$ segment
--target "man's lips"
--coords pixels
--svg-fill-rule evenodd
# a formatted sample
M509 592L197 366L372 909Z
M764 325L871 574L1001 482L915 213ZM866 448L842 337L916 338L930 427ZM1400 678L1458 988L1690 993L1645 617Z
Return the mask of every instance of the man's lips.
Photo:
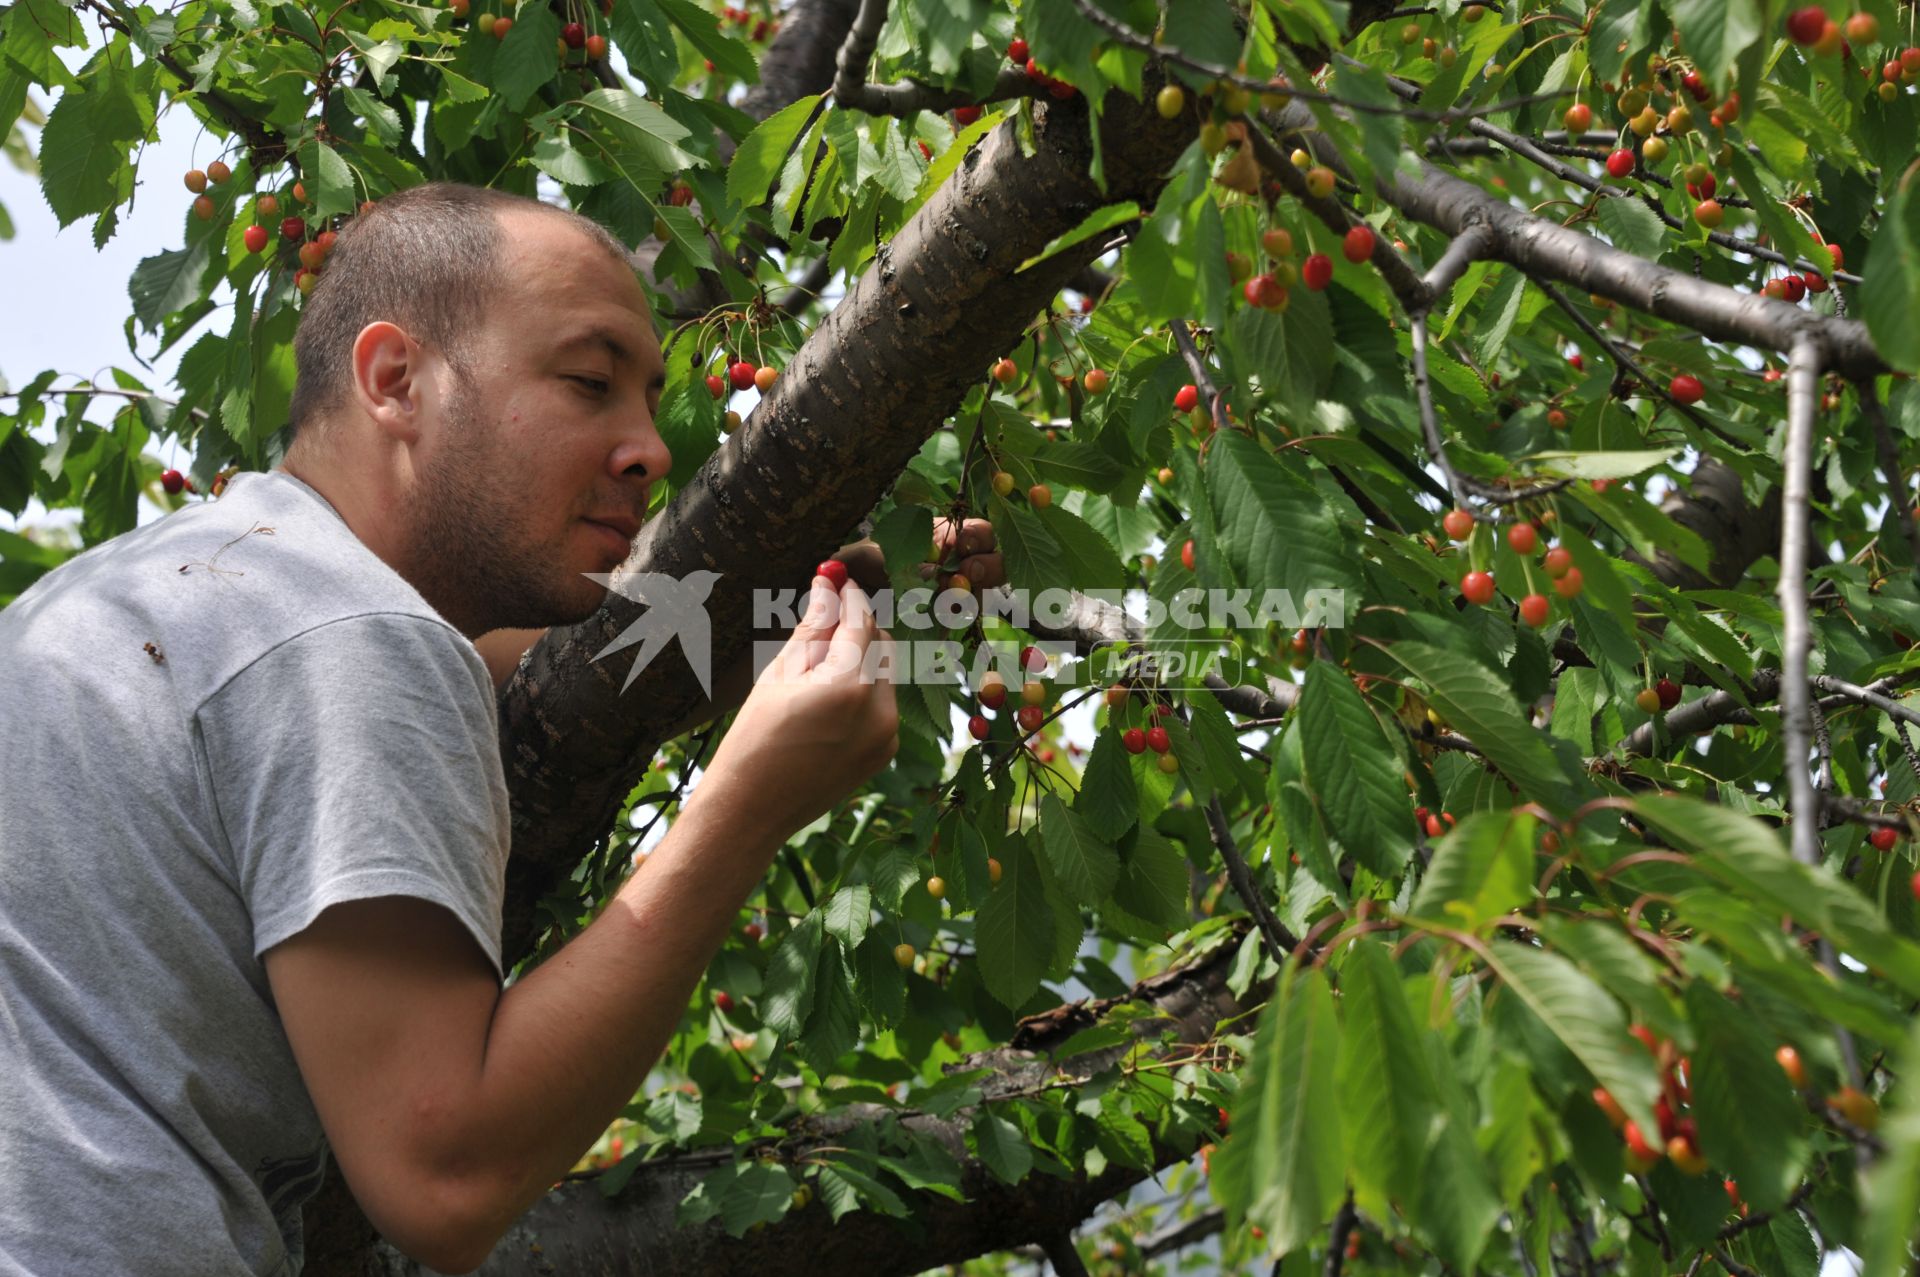
M586 521L608 527L620 533L630 541L637 535L642 521L631 516L613 515L615 516L589 517Z

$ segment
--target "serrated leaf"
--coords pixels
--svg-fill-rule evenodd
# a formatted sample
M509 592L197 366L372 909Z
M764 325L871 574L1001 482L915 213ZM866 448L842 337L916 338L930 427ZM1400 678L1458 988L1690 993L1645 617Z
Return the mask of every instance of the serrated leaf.
M1654 1131L1653 1106L1659 1086L1652 1055L1628 1033L1628 1023L1618 1004L1600 986L1563 957L1515 942L1497 938L1486 947L1489 964L1507 987L1644 1129Z
M1384 1218L1395 1201L1413 1197L1440 1115L1432 1078L1425 1069L1426 1053L1403 992L1401 980L1385 950L1377 945L1356 944L1341 972L1341 1039L1339 1100L1349 1138L1348 1157L1359 1205Z
M719 1198L719 1215L728 1234L737 1238L743 1236L755 1224L776 1222L790 1210L795 1185L790 1173L780 1163L757 1161L740 1165L735 1176Z
M308 189L314 205L310 217L317 220L353 210L358 202L351 169L335 149L323 142L312 142L300 149L303 174L312 184Z
M1708 83L1724 91L1731 86L1731 73L1740 55L1761 36L1767 7L1745 0L1669 0L1666 7L1689 54Z
M129 147L141 135L141 121L130 94L115 79L94 77L86 91L69 87L54 104L40 137L39 150L41 189L61 228L86 215L102 212L119 201ZM31 14L20 11L23 20Z
M1485 667L1422 643L1401 641L1385 649L1392 658L1428 685L1431 700L1455 729L1468 737L1528 798L1540 802L1555 814L1566 814L1572 807L1573 790L1544 736L1520 711L1510 687Z
M1042 797L1039 810L1042 839L1050 863L1061 885L1074 900L1084 905L1094 905L1105 899L1112 889L1119 867L1117 854L1110 842L1099 837L1077 813L1063 803L1056 795L1049 793Z
M1116 732L1109 730L1098 733L1088 759L1074 803L1075 809L1095 835L1115 843L1138 821L1138 795L1132 771Z
M844 1215L858 1209L867 1208L898 1218L906 1218L910 1213L908 1207L895 1191L871 1176L842 1162L837 1162L824 1167L818 1176L821 1192L834 1222L838 1222Z
M1412 823L1401 765L1382 733L1380 724L1347 675L1323 660L1310 665L1296 713L1309 787L1331 832L1357 861L1382 878L1392 878L1402 870L1412 852Z
M1438 842L1412 906L1417 916L1454 920L1471 932L1532 898L1533 842L1537 823L1531 814L1516 810L1472 812Z
M182 249L165 251L142 260L129 278L128 287L134 316L146 331L155 332L165 317L182 309L200 295L201 282L211 257L211 241L203 238Z
M992 519L1010 587L1028 592L1030 598L1041 590L1068 586L1066 560L1060 547L1046 527L1026 505L1016 506L996 495L991 499Z
M824 935L818 910L811 913L783 939L770 956L759 1006L763 1022L787 1040L797 1038L806 1027L813 1005L815 972L818 964Z
M1018 1009L1032 998L1050 964L1054 943L1054 916L1038 866L1023 838L1011 837L1002 849L1003 878L977 913L976 928L979 967L982 983L994 998L1010 1009Z
M1114 903L1134 916L1173 932L1190 925L1189 903L1190 887L1187 861L1161 834L1143 823L1122 848L1122 859L1112 894Z
M1014 1124L984 1105L977 1113L971 1127L972 1142L980 1159L997 1178L1008 1184L1017 1184L1031 1171L1033 1159L1032 1148L1027 1138Z
M1121 590L1127 583L1126 571L1113 547L1096 531L1077 516L1057 505L1037 512L1038 519L1051 536L1059 551L1063 577L1054 583L1079 590Z
M1737 1008L1699 979L1688 983L1685 1000L1696 1043L1689 1057L1690 1102L1698 1129L1700 1146L1713 1165L1738 1181L1742 1197L1758 1212L1778 1209L1800 1182L1810 1149L1805 1129L1808 1116L1773 1053L1778 1042L1747 1012Z
M1920 310L1920 183L1909 173L1894 189L1888 199L1861 271L1863 282L1857 290L1862 315L1880 355L1893 367L1911 373L1920 371L1920 327L1912 319Z
M1668 228L1650 209L1633 196L1595 200L1595 215L1601 229L1615 246L1634 255L1651 260L1657 259L1665 245Z
M1632 477L1663 463L1678 455L1679 449L1603 452L1550 451L1533 453L1521 460L1539 464L1544 474L1585 479L1606 479Z
M1262 1013L1255 1043L1231 1112L1232 1137L1219 1146L1213 1158L1212 1190L1233 1222L1249 1221L1265 1230L1269 1246L1283 1254L1304 1246L1318 1235L1344 1193L1346 1156L1341 1123L1327 1119L1339 1110L1339 1028L1325 974L1315 967L1300 971L1290 967L1282 972L1276 994Z
M740 144L728 168L727 193L729 200L749 208L762 203L804 128L816 119L822 95L815 94L800 98L760 123Z
M883 1030L899 1022L906 1012L905 974L899 966L893 952L895 943L878 930L870 929L853 957L855 993L862 1009Z
M682 149L678 144L690 136L690 130L648 99L625 89L601 88L579 99L581 106L595 113L599 121L614 126L620 139L635 150L646 162L668 173L705 166L705 159Z
M1311 485L1237 431L1220 433L1205 471L1207 488L1218 522L1221 545L1244 583L1255 590L1286 589L1296 610L1306 610L1310 591L1344 590L1346 607L1337 614L1346 616L1359 605L1361 581L1352 550L1330 508Z
M823 924L828 934L837 938L848 951L858 948L867 932L872 907L870 889L863 883L837 890L826 903Z
M859 1025L858 1008L847 969L838 944L822 944L816 972L812 1007L804 1031L795 1039L802 1056L815 1071L824 1076L839 1058L859 1044Z
M530 4L517 7L513 25L500 45L493 63L492 89L515 112L523 110L539 89L553 80L559 71L554 46L559 37L560 23L552 9L544 5Z

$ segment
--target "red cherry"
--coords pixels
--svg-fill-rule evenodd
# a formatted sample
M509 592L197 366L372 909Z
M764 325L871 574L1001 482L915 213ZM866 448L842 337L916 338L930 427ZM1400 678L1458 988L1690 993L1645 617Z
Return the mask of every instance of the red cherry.
M1701 381L1690 374L1683 373L1675 376L1670 380L1669 393L1674 399L1684 405L1691 405L1699 402L1704 396L1704 387Z
M1316 253L1306 258L1301 269L1301 278L1304 285L1310 291L1322 291L1330 284L1333 273L1333 266L1331 260L1326 254Z
M160 477L160 481L164 491L171 495L180 493L185 485L184 475L176 469L169 468L163 471Z
M243 233L243 241L248 252L259 253L265 249L269 241L269 234L266 228L258 225L248 225Z
M1911 888L1916 900L1920 900L1920 872L1916 872L1911 883Z
M1583 588L1583 577L1578 567L1569 567L1554 583L1554 589L1561 597L1571 599L1581 593Z
M749 943L756 943L764 936L764 930L758 922L752 922L745 925L742 929L742 935Z
M1194 543L1188 539L1183 545L1181 552L1181 560L1184 567L1189 571L1195 570Z
M576 22L569 22L562 27L561 34L562 41L571 49L579 49L585 46L586 34L583 24Z
M1877 850L1883 852L1891 851L1898 842L1899 835L1896 829L1889 827L1876 827L1869 835L1869 842Z
M1460 592L1472 604L1485 605L1493 599L1495 592L1494 580L1490 573L1478 571L1469 571L1460 580Z
M1157 725L1145 731L1146 743L1155 753L1164 754L1169 751L1171 742L1167 730L1163 727Z
M1004 705L1009 690L1005 682L997 676L991 676L983 684L978 693L978 699L985 708L996 711Z
M1188 412L1198 405L1198 391L1196 386L1189 384L1181 387L1176 393L1173 404L1178 412Z
M1029 61L1030 52L1028 44L1024 39L1016 37L1010 41L1006 51L1009 61L1017 65L1024 65Z
M1375 247L1376 237L1372 229L1365 225L1356 225L1347 231L1343 241L1343 254L1348 261L1356 264L1368 261Z
M970 735L977 741L984 741L988 737L990 730L989 720L980 715L974 715L969 718L968 727Z
M838 591L847 583L848 573L845 564L837 560L830 559L819 563L815 570L815 575L827 577L834 589Z
M1786 18L1786 29L1789 36L1795 43L1805 46L1812 46L1820 40L1828 20L1827 12L1817 4L1794 10Z
M605 59L608 48L607 40L604 36L597 34L586 36L585 49L589 59L596 61Z
M1261 273L1250 278L1243 286L1243 295L1249 304L1268 310L1279 310L1284 308L1288 300L1287 290L1273 274Z
M1689 71L1682 76L1682 84L1697 102L1705 102L1711 95L1709 88L1697 71Z
M1577 103L1567 109L1563 116L1563 122L1568 132L1577 134L1585 132L1591 124L1592 116L1591 108L1584 103Z
M1028 673L1040 673L1045 671L1048 665L1048 658L1044 652L1031 644L1022 647L1018 657L1020 667Z
M1797 303L1803 300L1806 294L1806 284L1804 279L1797 275L1786 275L1782 280L1786 300L1791 303Z
M1903 69L1920 75L1920 48L1910 48L1902 53L1901 58ZM1844 255L1840 246L1829 242L1825 246L1832 260L1834 269L1838 270L1844 268Z
M707 387L714 398L722 398L726 391L726 381L717 374L709 374L705 379Z
M1467 511L1455 508L1443 517L1443 529L1452 541L1465 541L1471 536L1474 524L1473 516Z
M1446 831L1446 827L1438 816L1429 814L1425 819L1425 833L1431 838L1437 838L1443 836Z
M741 360L729 365L728 376L734 388L738 390L745 390L753 386L758 369L754 364Z
M1136 727L1126 729L1122 736L1123 747L1131 754L1141 754L1146 748L1146 734L1144 730Z
M983 108L976 106L962 106L954 109L953 114L956 124L962 127L968 126L980 119L983 113Z
M1516 553L1523 555L1531 555L1537 547L1537 532L1531 523L1517 522L1507 528L1507 539L1510 546Z
M1632 1156L1644 1162L1657 1161L1660 1156L1660 1151L1647 1141L1634 1121L1630 1120L1625 1124L1622 1133L1628 1149Z
M1584 371L1584 358L1582 354L1575 352L1567 357L1568 364L1576 371Z
M1610 153L1605 162L1606 169L1611 176L1624 179L1634 171L1636 160L1632 150L1621 148Z
M1045 717L1045 711L1041 706L1025 705L1016 712L1016 719L1022 731L1029 734L1038 730L1044 721Z
M1543 595L1535 593L1526 596L1520 601L1519 610L1522 619L1529 627L1538 628L1544 625L1550 617L1550 601Z
M733 1000L727 992L723 990L714 993L713 1000L717 1009L723 1013L729 1013L733 1008Z
M1662 710L1670 710L1679 704L1682 697L1682 688L1669 679L1664 677L1656 682L1654 689L1659 699L1659 703Z
M296 216L291 216L283 219L280 228L282 237L289 240L296 240L303 239L305 235L306 224L303 218Z
M1825 277L1816 272L1809 271L1803 274L1800 278L1807 292L1812 293L1823 293L1829 290L1829 283Z

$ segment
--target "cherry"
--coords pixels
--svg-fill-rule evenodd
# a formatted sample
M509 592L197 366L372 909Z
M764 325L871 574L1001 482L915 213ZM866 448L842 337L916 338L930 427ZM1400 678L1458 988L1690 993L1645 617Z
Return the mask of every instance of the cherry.
M1183 566L1189 571L1195 570L1195 564L1194 543L1189 539L1183 545L1180 556Z
M1171 468L1163 467L1157 472L1157 479L1163 486L1172 483L1175 477L1174 471Z
M1568 423L1568 416L1562 409L1555 408L1549 410L1546 417L1548 425L1554 429L1565 429Z
M278 215L279 203L278 198L270 193L257 197L255 204L256 215L261 218L270 219Z
M728 377L734 389L743 391L753 386L757 369L752 363L741 360L728 365Z
M216 160L208 164L206 171L207 179L214 184L222 184L231 177L231 168L221 160Z
M1155 100L1156 109L1162 118L1170 120L1177 118L1184 110L1186 103L1186 96L1183 89L1179 85L1169 84L1160 89Z
M1709 229L1717 228L1724 219L1724 208L1714 199L1706 198L1697 203L1692 214L1697 223ZM1704 183L1698 188L1705 195L1709 189Z
M968 729L971 736L977 741L985 741L990 733L990 721L983 716L977 714L970 717L968 723Z
M586 36L585 27L579 22L569 22L562 27L560 37L567 47L573 49L580 49L584 47Z
M1669 146L1665 139L1656 136L1647 138L1643 143L1641 149L1641 154L1643 162L1649 165L1657 164L1663 161L1668 156Z
M712 396L717 399L722 398L726 392L726 380L716 374L709 374L705 379L708 388Z
M1305 180L1309 194L1316 199L1327 199L1333 192L1336 182L1334 172L1323 166L1315 166L1306 171Z
M1548 550L1543 558L1543 566L1549 576L1556 579L1562 578L1571 567L1571 553L1563 547L1556 546Z
M606 38L598 34L587 35L585 42L585 50L589 59L595 61L604 60L607 54L608 46Z
M1003 357L996 362L992 369L992 376L1003 385L1011 384L1018 377L1018 368L1012 359Z
M1488 573L1480 571L1470 571L1461 578L1459 590L1469 603L1484 605L1490 602L1494 598L1495 589L1493 577Z
M1869 835L1869 843L1877 850L1883 852L1891 851L1898 842L1898 831L1890 827L1876 827Z
M1920 75L1920 47L1910 47L1901 51L1900 58L1902 69L1904 74ZM1827 244L1829 251L1833 254L1836 268L1841 266L1840 252L1836 245Z
M1679 1135L1670 1139L1667 1144L1667 1154L1676 1169L1687 1176L1697 1176L1705 1172L1708 1167L1708 1161L1685 1135Z
M499 16L493 26L493 34L496 39L503 40L513 25L513 18L506 16Z
M1283 228L1276 227L1265 230L1262 236L1262 247L1269 256L1278 259L1291 257L1294 251L1292 237L1289 231Z
M1590 126L1592 119L1592 110L1586 103L1577 103L1567 108L1563 116L1563 122L1568 132L1575 134L1584 133Z
M208 196L202 195L193 200L192 207L194 215L201 220L211 220L215 214L216 208L214 201Z
M894 959L900 968L907 969L913 965L916 955L915 946L904 942L894 947L893 952Z
M1021 697L1024 706L1044 706L1048 696L1046 685L1036 680L1028 680L1022 684Z
M1051 488L1043 482L1029 487L1028 494L1029 503L1036 509L1044 509L1050 507L1052 500Z
M164 491L171 495L180 493L185 485L184 475L176 469L169 468L163 471L160 477L160 481Z
M1428 838L1438 838L1444 835L1446 828L1439 816L1430 814L1425 818L1425 830Z
M1563 598L1571 599L1580 594L1583 588L1583 577L1578 567L1568 567L1565 573L1554 581L1554 590Z
M685 207L690 205L693 199L694 193L691 187L683 182L675 182L670 188L668 196L668 203L675 207Z
M1628 149L1622 148L1609 153L1604 164L1608 173L1615 178L1624 179L1633 172L1636 162L1633 152Z
M997 859L989 857L987 864L988 868L990 883L996 886L1001 880L1003 871L1001 864Z
M1879 34L1879 24L1873 15L1861 11L1850 16L1843 25L1846 38L1850 43L1857 45L1871 45L1877 42Z
M1567 363L1576 371L1584 371L1584 358L1581 353L1576 352L1567 356Z
M1823 293L1829 290L1829 284L1826 278L1816 272L1809 271L1799 277L1807 292L1812 293Z
M1158 756L1156 766L1165 774L1175 774L1179 769L1178 759L1169 752Z
M317 274L313 271L303 267L296 272L294 279L295 288L304 296L310 295L317 282Z
M1920 872L1916 872L1911 884L1913 893L1917 901L1920 900Z
M1682 689L1670 679L1663 677L1656 682L1654 689L1657 694L1659 705L1662 710L1670 710L1677 706L1682 698Z
M1180 412L1188 412L1197 406L1199 397L1197 386L1190 384L1182 386L1176 393L1174 400L1175 409Z
M1797 303L1803 300L1807 292L1805 280L1797 275L1786 275L1781 280L1786 300L1791 303Z
M1272 273L1262 273L1249 278L1242 288L1243 296L1248 303L1259 308L1274 311L1284 310L1289 300L1287 290Z
M1697 404L1704 396L1704 387L1702 381L1690 374L1682 373L1671 378L1669 386L1669 393L1673 399L1684 405Z
M1131 695L1129 691L1124 685L1116 684L1106 689L1104 696L1105 703L1110 710L1118 710L1124 707L1130 699Z
M1546 597L1536 592L1524 597L1519 604L1519 612L1522 619L1530 628L1540 628L1548 621L1550 613L1550 603Z
M283 219L280 228L282 237L289 240L299 240L305 238L306 224L303 218L296 216L291 216Z
M1046 670L1049 663L1047 655L1035 645L1024 645L1018 655L1018 663L1021 669L1031 673L1040 673Z
M1034 705L1024 705L1016 712L1016 719L1022 731L1029 734L1038 730L1044 721L1045 715L1043 707Z
M1635 704L1642 712L1650 715L1658 712L1662 709L1658 692L1652 688L1644 688L1635 695Z
M1595 1088L1591 1094L1596 1105L1605 1113L1614 1129L1618 1131L1626 1124L1627 1118L1623 1109L1605 1088Z
M1164 727L1156 725L1146 731L1145 737L1147 746L1157 753L1164 754L1171 748L1170 736Z
M1309 291L1322 291L1328 287L1332 279L1333 267L1331 260L1326 254L1316 253L1306 258L1301 268L1301 278L1304 285Z
M1247 256L1230 251L1225 254L1225 260L1231 282L1238 284L1242 283L1252 272L1252 262Z
M838 560L831 559L821 562L816 566L815 575L826 577L836 592L846 585L848 578L848 572L845 564Z
M1796 1049L1790 1045L1782 1045L1775 1051L1775 1058L1793 1086L1797 1089L1804 1089L1807 1084L1807 1075Z
M1704 80L1697 71L1688 71L1682 77L1682 84L1697 102L1704 102L1710 97L1710 91Z
M1357 264L1367 261L1375 248L1376 236L1371 227L1364 225L1356 225L1347 231L1343 240L1343 254L1349 262Z
M764 936L764 930L758 922L751 922L742 927L742 936L751 943L756 943Z
M1082 380L1085 390L1090 394L1096 394L1103 393L1109 384L1109 375L1103 370L1096 367L1088 370Z
M1455 509L1448 512L1442 519L1444 533L1453 541L1465 541L1471 536L1474 525L1473 516L1467 510Z
M269 234L265 227L257 225L248 225L243 232L243 242L248 252L259 253L265 249L269 241Z
M729 1013L733 1009L734 1003L730 994L722 990L713 993L713 1001L716 1008L723 1013Z
M989 673L983 679L978 694L978 700L986 709L998 711L1004 704L1008 695L1008 687L1004 680L996 673Z
M1877 1127L1879 1116L1878 1106L1873 1099L1852 1086L1846 1086L1829 1098L1829 1104L1840 1112L1843 1117L1854 1126L1865 1131L1872 1131Z
M1131 754L1140 754L1146 750L1146 732L1137 726L1125 730L1122 735L1123 747Z
M979 120L983 114L983 108L978 106L962 106L954 109L953 116L956 124L963 128L971 125Z
M929 877L926 881L926 889L929 895L936 899L943 899L946 894L946 885L943 878L936 875Z
M1622 1127L1622 1134L1629 1152L1636 1158L1647 1162L1657 1161L1660 1155L1657 1149L1646 1140L1636 1122L1629 1120Z
M1012 63L1024 66L1028 63L1030 55L1028 43L1022 38L1016 37L1010 41L1006 51L1007 57Z
M324 249L316 242L311 241L301 245L298 251L298 257L302 265L312 271L317 271L320 267L326 254Z
M208 175L200 169L190 169L184 175L184 182L187 189L196 194L204 192L208 183Z

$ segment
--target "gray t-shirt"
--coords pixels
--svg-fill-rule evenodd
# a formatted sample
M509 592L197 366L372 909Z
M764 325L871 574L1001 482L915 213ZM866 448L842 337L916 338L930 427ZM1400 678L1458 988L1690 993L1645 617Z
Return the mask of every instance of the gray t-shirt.
M261 956L336 902L391 895L425 898L453 911L500 972L500 925L510 827L491 682L477 650L361 542L313 487L280 471L239 475L219 500L196 504L90 550L50 572L0 615L0 1274L292 1275L301 1269L301 1204L321 1185L328 1147L272 998Z

